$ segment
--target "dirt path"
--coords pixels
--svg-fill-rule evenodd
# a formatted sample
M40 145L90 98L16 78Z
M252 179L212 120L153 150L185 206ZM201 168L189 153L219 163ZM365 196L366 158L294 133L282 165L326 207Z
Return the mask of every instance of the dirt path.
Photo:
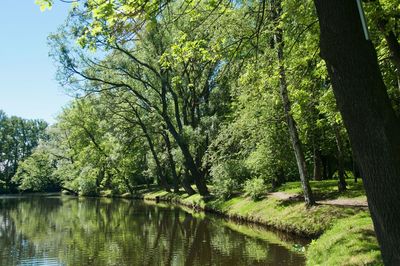
M366 200L352 199L347 198L345 199L337 199L321 200L317 200L316 203L322 205L330 205L348 207L368 207L368 204ZM302 195L282 192L270 192L272 193L268 193L268 196L284 201L298 201L303 199Z
M346 198L348 199L337 199L325 200L317 201L318 204L329 205L341 206L350 207L368 207L368 205L367 201L354 199L350 199Z

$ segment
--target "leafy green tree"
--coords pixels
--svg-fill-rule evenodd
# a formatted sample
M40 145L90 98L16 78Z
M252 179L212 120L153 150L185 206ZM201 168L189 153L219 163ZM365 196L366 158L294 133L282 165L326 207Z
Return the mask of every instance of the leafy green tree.
M7 117L4 112L0 111L0 179L3 184L3 190L7 192L14 191L15 187L11 180L17 170L19 163L30 155L38 144L40 140L45 140L47 137L45 131L47 123L41 120L28 120L13 116L11 117Z
M55 174L56 163L54 158L51 154L47 152L46 148L43 145L36 148L34 152L26 159L19 164L18 169L16 173L11 180L18 185L18 189L24 191L28 190L29 191L41 192L56 191L60 188L60 180Z

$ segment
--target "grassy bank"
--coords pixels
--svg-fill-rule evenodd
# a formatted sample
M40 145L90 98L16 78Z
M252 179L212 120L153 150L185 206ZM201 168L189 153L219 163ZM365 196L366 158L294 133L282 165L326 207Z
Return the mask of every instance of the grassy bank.
M238 219L265 225L287 232L314 239L307 251L307 265L382 265L379 249L368 210L364 208L354 207L345 207L321 204L307 209L301 200L281 199L266 195L262 200L254 201L246 197L239 195L225 201L212 198L205 199L198 195L176 194L158 190L143 190L134 196L149 200L157 200L175 202L192 208L215 212L234 219ZM323 199L351 199L364 200L365 196L361 184L348 180L349 190L341 194L337 190L335 181L326 181L312 182L312 186L319 198L323 195ZM284 185L278 192L294 194L300 193L300 183L293 182Z
M373 229L371 219L367 213L362 213L345 219L341 219L336 223L319 238L312 242L308 250L307 259L308 265L383 265L380 256L380 252Z

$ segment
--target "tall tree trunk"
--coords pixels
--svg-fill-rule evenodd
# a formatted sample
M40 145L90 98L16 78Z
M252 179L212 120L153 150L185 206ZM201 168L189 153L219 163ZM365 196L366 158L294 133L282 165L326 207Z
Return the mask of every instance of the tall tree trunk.
M204 179L204 175L201 172L197 167L195 163L194 159L191 153L190 152L189 147L187 143L179 133L178 133L168 117L166 117L165 120L169 131L176 141L176 142L180 148L184 157L185 162L185 166L190 172L193 178L197 188L200 195L204 196L208 196L209 192L206 184Z
M385 11L383 9L381 5L379 0L375 0L377 1L373 1L374 4L380 14L381 15L377 17L376 21L376 25L383 35L387 43L387 44L392 56L391 59L397 70L397 75L400 76L400 44L393 30L389 29L388 28L389 21L386 17Z
M365 39L356 1L344 0L314 0L319 18L321 36L320 45L322 58L326 61L329 74L331 78L336 99L351 141L352 148L363 176L364 184L375 229L382 253L383 260L386 265L400 265L400 227L398 223L400 217L400 123L392 107L378 66L376 53L371 41Z
M166 73L162 73L161 84L162 90L161 92L162 110L161 114L166 124L168 130L171 134L174 139L181 150L184 157L185 162L185 166L191 173L194 179L197 188L200 195L205 196L210 195L205 181L204 176L201 172L197 167L193 157L190 151L189 146L187 142L184 138L176 129L168 113L168 106L167 93L169 85L167 81L168 79ZM175 107L175 112L178 111Z
M322 156L322 160L323 170L323 180L327 180L329 175L329 160L328 156Z
M294 151L298 168L299 173L304 196L305 202L307 206L311 206L315 204L315 202L311 188L309 184L304 153L302 149L302 144L298 134L297 126L295 121L291 113L291 103L288 96L287 82L286 77L286 72L284 64L284 48L283 31L279 24L282 13L281 0L273 0L271 4L272 4L272 17L274 21L275 31L274 37L277 48L277 55L279 67L280 80L279 78L280 86L280 92L287 121L289 133Z
M322 179L323 175L323 167L321 157L321 151L316 147L314 147L313 156L313 165L314 163L313 172L313 179L317 181L323 180Z
M182 187L184 188L185 192L186 192L190 195L192 195L196 194L196 192L192 187L189 181L188 182L188 177L186 174L184 177L183 175L182 182Z
M151 153L156 164L156 167L157 175L163 188L168 192L170 192L170 190L166 177L163 172L161 165L161 163L156 152L154 144L148 131L146 126L142 120L139 113L138 112L135 108L132 108L136 116L138 122L148 143Z
M167 151L169 160L170 166L174 181L174 192L179 192L179 184L181 183L177 173L176 170L176 166L175 161L173 157L171 143L168 135L167 132L163 132L163 136L167 147ZM196 193L189 184L188 186L187 183L188 182L182 182L182 186L186 192L190 195L192 195Z
M184 170L182 180L182 185L185 189L185 191L192 191L188 194L194 194L196 193L193 189L191 185L193 178L191 177L189 172L188 172L187 168L184 168Z
M180 181L176 172L176 168L175 163L171 150L171 145L170 140L167 133L165 132L161 132L162 135L166 144L167 151L169 164L170 164L171 172L173 179L174 192L177 193L179 192L179 187Z
M338 180L339 178L338 186L338 190L342 192L346 190L347 189L346 185L347 186L344 175L345 175L344 166L344 157L343 144L339 129L339 127L336 123L334 126L336 144L337 148L338 171Z

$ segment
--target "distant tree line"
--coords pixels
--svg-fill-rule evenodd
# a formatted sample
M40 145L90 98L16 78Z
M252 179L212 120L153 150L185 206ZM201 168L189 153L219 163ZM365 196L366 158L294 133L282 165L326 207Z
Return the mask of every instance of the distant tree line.
M29 120L20 118L15 116L7 117L5 113L0 110L0 193L12 192L16 192L17 185L11 181L16 172L21 161L30 156L35 148L41 140L45 141L47 138L46 132L47 124L44 120Z

